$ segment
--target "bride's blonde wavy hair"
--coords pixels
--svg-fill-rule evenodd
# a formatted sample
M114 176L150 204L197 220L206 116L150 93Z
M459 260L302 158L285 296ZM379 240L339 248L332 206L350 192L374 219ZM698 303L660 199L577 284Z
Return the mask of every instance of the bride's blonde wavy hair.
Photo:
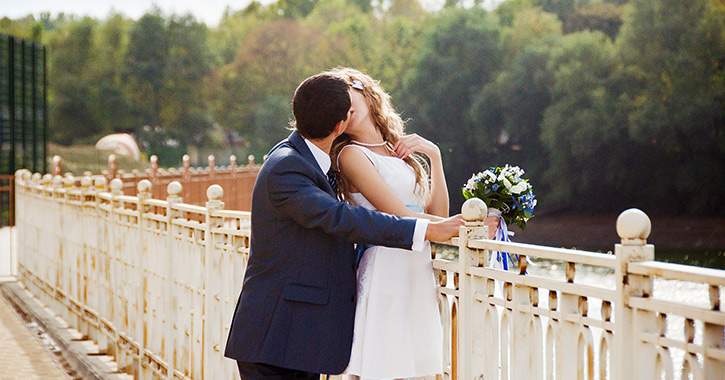
M405 123L392 106L389 95L383 89L378 81L355 69L342 67L338 67L328 72L334 75L340 76L352 86L354 81L360 81L363 88L362 92L368 104L370 114L375 126L380 132L390 151L404 134ZM416 192L423 198L427 195L429 188L429 168L426 160L420 155L416 153L405 158L404 162L414 170L416 178ZM339 153L343 148L351 143L351 138L346 134L342 134L333 142L330 154L334 169L338 171L337 164L337 158ZM349 188L344 177L340 174L338 181L338 197L350 203L355 203L350 194Z

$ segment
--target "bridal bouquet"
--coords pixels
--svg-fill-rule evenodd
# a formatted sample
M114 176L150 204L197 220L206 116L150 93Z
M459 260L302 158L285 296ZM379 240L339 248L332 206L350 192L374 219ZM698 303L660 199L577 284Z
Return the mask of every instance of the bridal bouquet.
M481 198L490 209L499 210L503 219L508 225L513 224L525 230L527 221L533 217L534 209L537 203L531 185L527 179L523 179L524 171L517 166L506 165L502 167L493 167L473 175L462 189L464 197L468 199L474 197Z
M511 242L510 237L514 233L508 231L508 225L514 224L525 230L527 221L532 217L537 202L528 179L523 179L524 171L517 166L506 165L502 167L493 167L473 175L462 189L465 199L476 197L484 201L489 209L489 215L495 215L500 219L499 227L495 235L495 240ZM497 252L492 253L490 267L508 269L508 263L514 261L507 252Z

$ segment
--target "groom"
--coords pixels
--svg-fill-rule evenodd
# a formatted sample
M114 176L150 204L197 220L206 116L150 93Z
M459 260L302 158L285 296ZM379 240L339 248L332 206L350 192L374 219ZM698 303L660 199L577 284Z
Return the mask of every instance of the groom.
M422 249L425 240L446 240L457 234L463 220L459 215L440 222L401 218L349 205L337 200L326 173L330 167L329 150L334 139L344 132L349 122L355 118L355 110L351 108L349 85L341 78L325 72L306 79L294 92L293 107L295 132L271 149L258 175L252 197L250 253L242 289L232 323L224 356L237 360L241 379L319 379L320 373L336 374L343 372L348 363L351 349L356 298L355 256L352 242L409 249Z

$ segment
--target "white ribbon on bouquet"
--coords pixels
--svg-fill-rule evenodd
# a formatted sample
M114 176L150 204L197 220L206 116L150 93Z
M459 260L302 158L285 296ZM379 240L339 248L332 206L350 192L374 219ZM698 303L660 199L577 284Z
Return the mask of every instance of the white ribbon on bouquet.
M488 216L496 216L499 220L499 225L493 240L507 242L511 242L510 236L514 236L514 232L509 231L500 211L497 209L489 209ZM506 270L509 268L508 262L515 263L508 252L493 251L490 258L489 267Z

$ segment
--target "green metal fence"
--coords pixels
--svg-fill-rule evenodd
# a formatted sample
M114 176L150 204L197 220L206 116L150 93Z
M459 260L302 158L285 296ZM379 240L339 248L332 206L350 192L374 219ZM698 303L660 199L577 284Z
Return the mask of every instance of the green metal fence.
M20 168L26 168L34 172L46 172L47 120L47 79L46 50L44 45L0 33L0 175L11 175ZM12 225L14 220L12 213L13 190L9 185L10 181L3 181L0 192L0 225Z

